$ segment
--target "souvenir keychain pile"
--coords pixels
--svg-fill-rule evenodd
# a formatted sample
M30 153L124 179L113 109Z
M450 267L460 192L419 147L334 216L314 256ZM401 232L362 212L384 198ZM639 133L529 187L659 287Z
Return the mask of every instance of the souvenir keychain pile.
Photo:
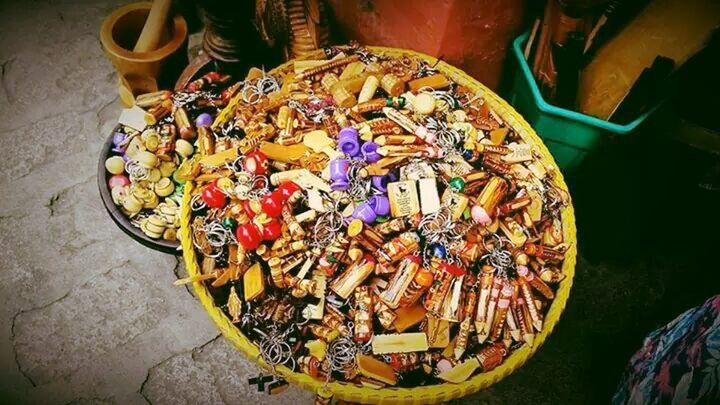
M473 94L425 61L412 56L390 58L356 46L326 48L326 60L302 60L269 74L255 68L233 87L234 92L211 124L196 127L198 153L187 162L193 181L189 230L202 272L179 282L205 282L218 307L259 348L260 356L273 369L281 365L323 381L345 382L369 387L411 387L443 383L459 383L499 365L518 347L533 344L564 275L561 270L567 245L563 239L561 209L569 203L569 196L553 181L554 171L543 163L535 150L487 106L482 94ZM261 377L252 380L263 390L265 380Z
M227 87L230 76L211 73L189 84L185 91L175 93L166 90L140 95L137 99L134 107L123 112L113 135L112 155L105 160L105 168L111 175L107 182L113 201L120 209L144 234L153 239L176 241L184 183L192 178L188 170L191 166L183 163L196 152L193 143L197 137L192 122L201 130L211 124L217 109L226 105L233 90Z

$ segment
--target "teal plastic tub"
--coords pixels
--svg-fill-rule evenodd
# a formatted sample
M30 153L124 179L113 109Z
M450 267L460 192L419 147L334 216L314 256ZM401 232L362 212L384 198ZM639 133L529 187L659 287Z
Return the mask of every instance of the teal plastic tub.
M629 134L649 116L657 106L651 109L628 124L622 125L610 122L584 114L548 104L543 98L523 54L523 48L528 36L527 32L513 41L513 50L515 69L514 81L510 95L506 98L513 106L528 122L543 140L555 159L561 170L569 171L575 168L584 160L586 156L614 134L619 135Z

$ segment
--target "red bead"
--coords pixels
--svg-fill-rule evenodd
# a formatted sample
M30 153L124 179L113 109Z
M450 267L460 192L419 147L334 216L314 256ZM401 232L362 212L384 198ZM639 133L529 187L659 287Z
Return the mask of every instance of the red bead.
M292 195L301 190L301 188L295 183L291 181L287 181L282 183L278 186L277 190L281 195L283 197L283 201L288 201Z
M114 175L109 178L108 181L108 185L110 189L114 189L116 187L122 187L126 186L130 184L130 181L127 176L126 176L122 174L117 174L119 175Z
M218 188L213 184L209 184L202 192L201 197L208 207L213 208L221 208L225 206L226 200L226 195Z
M264 240L268 241L272 241L277 239L281 236L282 232L282 226L280 222L276 219L272 219L267 223L263 225L263 229L262 236Z
M451 274L458 277L463 275L465 274L465 270L463 267L447 263L442 263L441 268Z
M275 191L263 197L262 204L262 209L264 213L271 217L278 217L282 214L283 204L283 199L281 194Z
M243 165L245 170L253 174L259 175L263 175L267 172L268 164L268 160L266 155L262 152L257 150L247 154L244 161Z
M249 250L253 250L258 247L262 240L262 236L259 230L253 223L248 223L239 225L236 230L236 237L239 243L244 249Z

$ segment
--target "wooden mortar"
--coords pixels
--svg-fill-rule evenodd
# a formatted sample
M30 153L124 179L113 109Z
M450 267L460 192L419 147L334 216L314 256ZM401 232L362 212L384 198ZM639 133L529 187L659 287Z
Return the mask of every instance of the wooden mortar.
M153 3L149 2L139 2L127 5L116 10L104 21L100 33L100 39L106 54L118 72L120 83L120 97L125 105L130 106L134 103L134 96L140 94L159 90L158 82L163 82L163 75L169 76L168 67L173 66L183 68L186 55L182 52L178 52L186 40L188 32L187 25L182 15L174 15L171 24L166 24L165 28L157 31L161 37L152 39L150 43L157 44L157 49L141 52L135 52L136 46L147 42L145 24ZM144 38L140 42L141 34Z

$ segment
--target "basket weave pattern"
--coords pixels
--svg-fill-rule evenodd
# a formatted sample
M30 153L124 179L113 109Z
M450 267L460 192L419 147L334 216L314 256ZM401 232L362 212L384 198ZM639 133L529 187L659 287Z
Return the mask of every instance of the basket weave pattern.
M275 369L290 383L315 392L326 389L339 399L350 402L392 404L422 404L443 402L473 394L501 380L523 365L545 341L557 324L569 297L574 277L577 248L574 208L571 203L561 211L564 241L570 245L563 263L562 272L566 277L559 285L556 295L546 315L542 331L536 336L534 348L524 345L516 350L498 367L488 372L478 374L459 385L448 383L411 388L394 388L372 389L345 383L331 382L326 387L324 382L302 373L293 372L285 366L279 366ZM548 150L526 121L507 103L486 87L460 70L441 61L435 67L458 84L465 86L474 92L483 91L485 99L491 109L529 144L534 145L544 163L557 167ZM259 348L243 335L215 303L204 282L193 282L193 288L202 305L224 336L248 357L264 367L268 367L260 356ZM189 181L186 185L182 207L180 236L185 264L189 277L201 274L191 237L190 226L191 216L190 199L193 187ZM393 48L369 47L373 52L396 58L404 56L416 56L434 64L436 59L421 53ZM554 178L557 185L563 190L568 191L562 175L558 170ZM271 74L292 66L292 60L269 72ZM322 58L322 50L301 59Z

